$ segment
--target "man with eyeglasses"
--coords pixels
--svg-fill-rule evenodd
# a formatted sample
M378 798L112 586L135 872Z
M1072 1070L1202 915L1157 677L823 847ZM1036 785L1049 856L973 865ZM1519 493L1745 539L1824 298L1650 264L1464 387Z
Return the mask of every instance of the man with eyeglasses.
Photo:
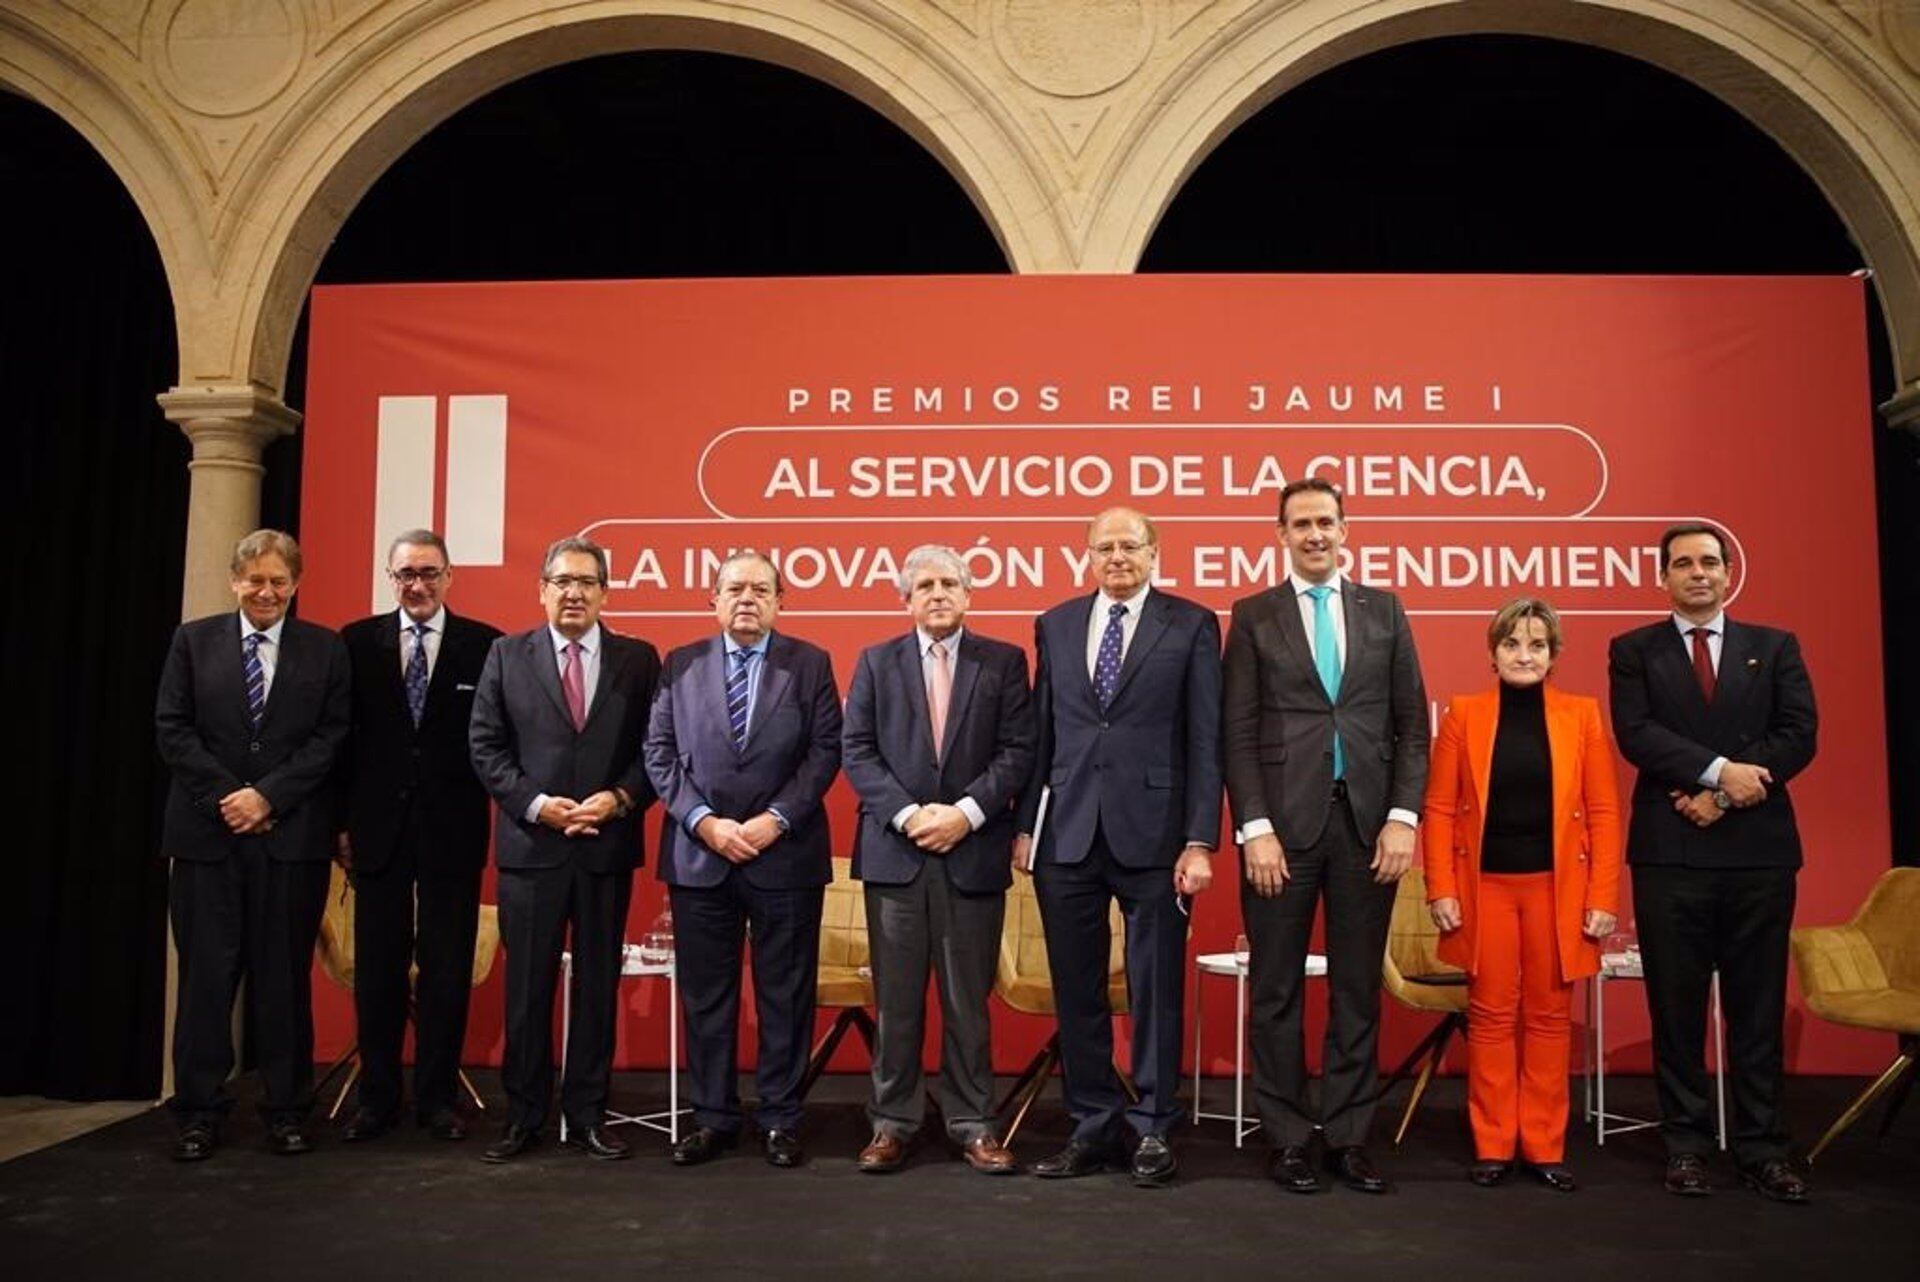
M1116 507L1099 514L1088 529L1089 567L1099 590L1047 610L1035 624L1037 749L1034 773L1021 799L1015 866L1031 870L1043 921L1058 1021L1064 1088L1075 1131L1065 1149L1031 1167L1041 1178L1071 1178L1125 1165L1138 1187L1165 1185L1177 1171L1168 1136L1176 1120L1188 900L1212 883L1211 855L1221 828L1220 633L1212 610L1149 586L1160 552L1154 524L1141 512ZM1110 904L1117 899L1123 914L1137 1102L1129 1106L1114 1068L1109 1001Z
M488 839L488 796L474 772L466 741L474 696L498 628L451 613L444 603L453 575L445 542L435 531L414 528L397 536L390 545L387 574L398 608L350 624L341 631L353 668L353 732L341 771L342 811L337 856L354 885L354 998L361 1069L357 1106L342 1135L350 1143L373 1139L396 1124L402 1105L401 1050L412 995L415 1030L414 1104L417 1121L439 1140L458 1141L466 1136L456 1086L468 1010L481 884Z
M842 712L828 653L774 628L784 598L780 572L767 555L746 549L730 555L718 568L711 600L720 634L678 648L669 655L646 735L646 764L666 811L658 872L669 889L675 924L695 1126L672 1150L675 1165L707 1162L737 1144L744 1121L738 1089L737 1052L743 938L750 943L758 1027L756 1126L764 1133L764 1157L777 1168L801 1166L801 1089L812 1034L824 888L832 880L830 835L823 799L841 764Z
M185 623L176 631L160 678L155 715L159 752L171 774L162 831L162 853L171 860L170 912L178 959L178 998L173 1041L175 1092L170 1105L180 1128L171 1155L178 1161L210 1158L232 1101L225 1084L234 1064L232 1012L236 990L244 979L271 1153L296 1156L312 1148L303 1127L313 1096L313 1036L309 980L313 945L324 908L334 831L332 773L349 729L350 664L343 644L331 630L287 616L303 570L299 545L282 531L258 530L241 539L232 556L230 580L239 610Z
M474 696L469 748L477 775L498 805L495 839L501 929L506 955L506 1021L502 1081L509 1100L506 1126L482 1157L493 1164L511 1161L537 1143L549 1110L553 1082L552 1009L561 953L570 947L574 988L560 1100L571 1144L597 1159L626 1159L631 1149L604 1126L613 1052L624 934L634 871L642 861L642 818L655 797L640 754L646 719L660 671L659 653L645 640L614 634L599 624L609 586L605 549L587 538L556 540L544 557L539 597L548 619L543 626L494 642Z

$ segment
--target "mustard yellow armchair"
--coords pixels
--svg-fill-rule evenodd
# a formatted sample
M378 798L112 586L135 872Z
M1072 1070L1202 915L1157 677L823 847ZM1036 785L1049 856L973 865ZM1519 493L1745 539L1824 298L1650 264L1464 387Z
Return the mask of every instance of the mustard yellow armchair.
M1881 876L1849 924L1796 929L1791 934L1792 953L1808 1008L1820 1017L1836 1023L1897 1034L1900 1052L1891 1065L1849 1105L1808 1154L1809 1163L1880 1098L1892 1092L1879 1132L1885 1135L1914 1084L1911 1070L1920 1054L1920 868L1894 868Z
M828 1031L815 1044L798 1090L803 1099L810 1093L849 1030L857 1033L872 1056L877 1029L869 1009L875 1002L863 884L852 878L850 858L836 857L832 859L833 881L826 887L823 902L817 977L816 1006L838 1011Z
M1440 1020L1380 1086L1381 1096L1418 1069L1411 1093L1394 1136L1393 1145L1400 1146L1422 1099L1455 1036L1465 1034L1468 1002L1467 975L1438 957L1439 929L1433 925L1427 904L1424 874L1416 863L1398 882L1383 967L1383 987L1390 996L1411 1009L1441 1016Z

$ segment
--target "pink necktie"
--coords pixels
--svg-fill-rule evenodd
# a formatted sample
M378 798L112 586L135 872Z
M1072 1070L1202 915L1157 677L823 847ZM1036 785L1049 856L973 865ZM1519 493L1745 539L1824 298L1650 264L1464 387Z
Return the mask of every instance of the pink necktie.
M952 678L946 650L942 642L934 640L928 648L927 691L936 761L940 758L951 695Z
M577 641L567 644L562 674L562 686L572 720L577 731L583 729L586 721L586 704L583 662L581 656L582 648Z

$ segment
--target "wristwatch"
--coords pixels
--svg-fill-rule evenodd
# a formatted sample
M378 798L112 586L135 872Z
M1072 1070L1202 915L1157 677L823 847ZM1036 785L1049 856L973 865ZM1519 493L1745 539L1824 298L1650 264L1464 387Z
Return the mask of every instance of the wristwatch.
M1712 800L1717 809L1725 811L1731 808L1732 802L1728 793L1723 789L1715 789L1712 794Z

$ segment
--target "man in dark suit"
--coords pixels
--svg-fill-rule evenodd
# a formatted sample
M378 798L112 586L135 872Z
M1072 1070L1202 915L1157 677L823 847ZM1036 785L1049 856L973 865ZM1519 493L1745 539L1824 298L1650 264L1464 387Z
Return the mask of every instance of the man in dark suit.
M631 1150L603 1126L614 1046L617 997L633 871L643 859L642 818L654 795L640 755L647 711L661 672L658 654L648 642L611 633L598 624L607 593L608 561L600 545L578 537L557 540L543 559L540 599L548 617L543 627L497 640L489 652L473 702L469 751L478 777L498 804L495 837L501 927L506 961L506 1040L501 1073L510 1108L503 1134L483 1155L488 1162L511 1161L537 1141L553 1092L552 1005L561 952L571 947L574 990L561 1101L570 1143L599 1159L625 1159Z
M1217 620L1210 609L1149 587L1160 549L1153 522L1137 511L1118 507L1098 514L1089 528L1090 567L1099 591L1055 606L1035 621L1037 762L1021 803L1016 862L1031 869L1042 915L1059 1025L1065 1095L1076 1128L1066 1148L1031 1168L1043 1179L1088 1175L1126 1160L1127 1129L1138 1136L1130 1161L1132 1180L1142 1186L1165 1184L1177 1171L1167 1136L1176 1119L1187 927L1184 899L1207 888L1220 827L1220 640ZM1107 997L1110 948L1109 910L1116 899L1123 913L1138 1103L1128 1108L1113 1066L1111 1012Z
M370 1140L394 1125L401 1107L401 1047L410 1007L417 1004L414 1087L417 1120L440 1140L463 1140L466 1126L456 1107L456 1085L469 1001L481 882L487 851L489 797L472 770L467 734L475 692L497 628L449 613L443 602L453 574L444 541L432 530L409 530L390 545L387 573L399 608L349 624L342 632L353 670L353 731L342 765L340 859L350 870L356 895L354 922L354 994L361 1065L357 1109L343 1132L347 1141ZM409 984L409 970L417 964L417 984Z
M988 1174L1013 1174L1018 1165L993 1131L989 1002L997 965L1015 824L1014 803L1031 775L1035 743L1025 655L1020 648L963 629L972 584L965 562L953 548L928 544L908 552L899 581L913 630L862 652L848 696L843 739L845 771L861 801L852 872L863 881L878 1022L869 1110L874 1135L857 1160L862 1172L897 1170L924 1117L922 1058L929 968L937 977L942 1011L941 1110L948 1136L975 1170Z
M1778 1116L1788 944L1802 851L1787 785L1814 757L1818 719L1810 680L1793 633L1729 620L1723 610L1731 576L1726 539L1713 525L1681 524L1663 533L1659 567L1674 610L1669 617L1614 638L1609 652L1612 722L1622 753L1638 769L1628 839L1628 857L1651 1018L1669 1191L1687 1197L1711 1191L1704 1162L1716 1145L1714 1095L1704 1062L1705 1015L1712 974L1719 971L1735 1104L1731 1148L1744 1180L1770 1199L1804 1202L1807 1181L1787 1160L1787 1139Z
M1364 1150L1376 1100L1380 976L1397 881L1411 864L1426 780L1429 744L1427 702L1408 618L1394 594L1358 586L1339 573L1338 555L1348 532L1340 492L1320 478L1302 478L1281 491L1277 537L1291 568L1283 584L1235 603L1224 661L1226 778L1231 813L1243 849L1242 907L1249 940L1250 1028L1258 1109L1271 1143L1270 1175L1285 1189L1306 1194L1322 1190L1308 1150L1315 1126L1323 1129L1327 1170L1349 1187L1374 1194L1390 1189ZM1318 1110L1309 1103L1303 1015L1304 968L1317 906L1324 898L1330 1007Z
M737 1143L743 1119L736 1081L743 936L750 934L758 1024L756 1125L765 1131L764 1157L778 1168L802 1164L800 1092L814 1019L823 889L831 879L831 847L823 797L840 767L842 714L828 654L820 648L772 630L784 597L779 572L766 555L746 550L730 556L717 571L713 603L721 634L671 652L646 735L646 764L665 807L660 874L670 889L696 1126L672 1151L676 1165L702 1163Z
M347 653L334 632L286 616L301 577L302 557L295 540L279 531L259 529L239 542L231 560L231 585L240 610L184 623L173 638L156 697L158 751L172 773L162 830L162 852L171 860L170 909L178 960L178 1002L173 1042L175 1092L171 1105L180 1127L174 1159L191 1162L211 1156L230 1102L224 1084L233 1066L232 1009L236 987L244 977L271 1151L288 1156L310 1151L302 1126L312 1101L313 1037L309 980L313 946L324 906L334 825L330 775L348 732L350 677Z

